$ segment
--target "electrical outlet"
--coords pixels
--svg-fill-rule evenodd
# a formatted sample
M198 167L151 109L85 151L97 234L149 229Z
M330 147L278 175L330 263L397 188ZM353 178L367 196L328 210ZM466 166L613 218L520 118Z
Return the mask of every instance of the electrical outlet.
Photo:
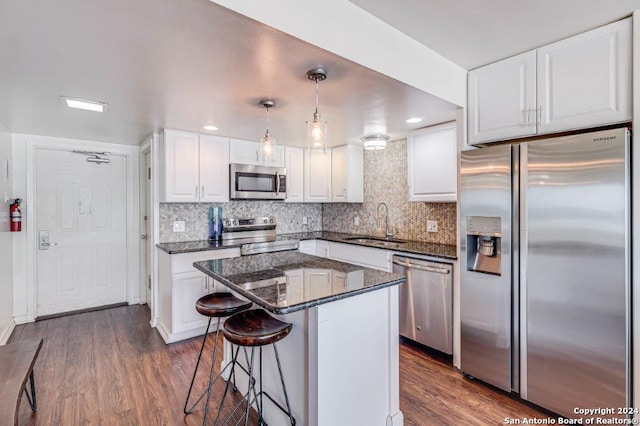
M186 230L186 225L185 221L174 221L173 224L173 232L185 232Z
M427 232L437 232L438 230L438 222L434 220L427 220Z
M302 224L305 225L309 224L308 223L308 218L307 216L303 216L302 220Z
M360 222L359 216L355 216L353 219L353 223L355 226L359 226Z

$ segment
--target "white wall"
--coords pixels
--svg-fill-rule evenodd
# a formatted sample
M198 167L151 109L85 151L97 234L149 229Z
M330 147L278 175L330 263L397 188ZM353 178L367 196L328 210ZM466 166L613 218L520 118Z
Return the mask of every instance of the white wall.
M12 156L12 152L11 135L5 128L0 125L0 344L6 343L15 325L13 318L13 270L12 266L13 256L13 236L9 231L9 206L5 201L6 198L12 198L13 192L11 187L12 182L9 174L7 168Z

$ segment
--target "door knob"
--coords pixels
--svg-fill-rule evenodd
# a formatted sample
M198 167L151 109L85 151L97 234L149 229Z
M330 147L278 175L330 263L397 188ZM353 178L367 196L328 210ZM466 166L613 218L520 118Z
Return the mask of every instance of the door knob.
M145 234L142 234L140 238L143 240L145 240L149 237Z

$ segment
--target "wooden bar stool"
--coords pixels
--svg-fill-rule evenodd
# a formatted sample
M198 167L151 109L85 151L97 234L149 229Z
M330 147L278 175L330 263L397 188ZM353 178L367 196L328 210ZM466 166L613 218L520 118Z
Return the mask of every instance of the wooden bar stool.
M284 413L289 417L291 425L295 425L295 420L292 414L287 393L276 343L286 337L292 329L292 324L280 321L272 317L261 309L252 309L235 314L228 318L223 325L223 335L231 343L241 347L251 347L251 359L249 363L249 372L248 390L245 398L247 402L244 417L246 426L248 424L249 410L254 401L257 405L260 425L266 424L263 417L263 396L267 397L272 402ZM262 347L269 344L273 346L286 405L286 409L274 400L267 392L262 390ZM253 371L254 351L257 346L259 350L259 374L260 390L257 394L253 377ZM228 381L218 412L215 424L217 424L228 389ZM225 422L229 420L242 404L242 401L232 412ZM250 398L252 389L254 397ZM232 370L236 367L234 362ZM235 355L237 359L238 350Z
M184 406L184 414L190 414L202 399L206 393L207 397L203 420L203 424L205 424L208 412L208 406L212 388L215 382L223 373L227 368L228 364L214 378L213 374L216 363L217 353L217 345L220 328L221 318L236 314L251 307L252 302L242 300L234 296L231 293L225 292L223 293L214 293L204 296L197 300L196 305L196 310L202 315L209 317L208 324L203 338L201 347L198 358ZM211 323L212 318L217 318L217 327L213 344L212 361L207 391L201 395L193 405L188 409L188 404L202 356ZM231 380L231 375L227 383Z

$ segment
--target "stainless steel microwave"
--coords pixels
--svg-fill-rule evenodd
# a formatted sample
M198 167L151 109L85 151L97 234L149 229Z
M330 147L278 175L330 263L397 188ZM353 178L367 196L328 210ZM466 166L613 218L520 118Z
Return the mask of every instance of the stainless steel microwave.
M286 168L239 164L230 164L230 199L235 200L284 200L286 197Z

